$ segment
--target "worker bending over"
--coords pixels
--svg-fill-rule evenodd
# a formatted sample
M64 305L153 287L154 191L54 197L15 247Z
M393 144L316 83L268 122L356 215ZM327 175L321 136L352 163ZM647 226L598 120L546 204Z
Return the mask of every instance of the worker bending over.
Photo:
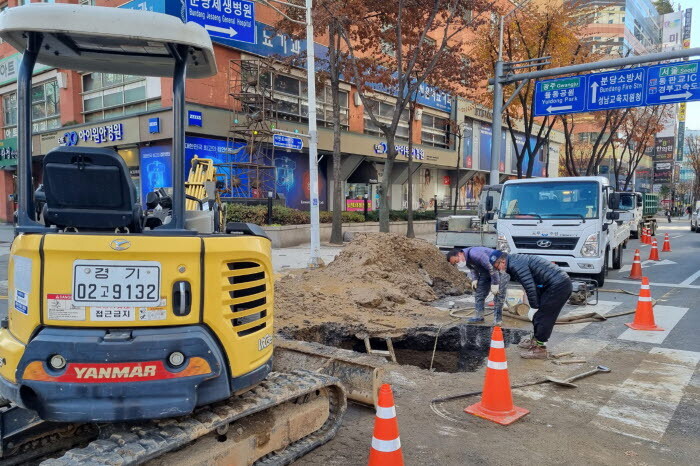
M507 285L510 279L505 272L506 264L506 254L500 251L484 247L472 247L464 249L454 249L447 254L447 260L452 264L459 266L466 266L469 270L468 274L475 297L475 316L468 319L468 323L484 323L485 301L489 291L494 295L494 325L502 325L502 311Z
M529 302L530 310L528 316L533 322L534 334L532 338L521 341L518 345L525 350L520 356L529 359L548 359L546 343L551 335L558 316L572 293L572 284L568 275L556 265L539 256L523 254L510 254L507 258L506 270L512 279L519 282L523 287Z

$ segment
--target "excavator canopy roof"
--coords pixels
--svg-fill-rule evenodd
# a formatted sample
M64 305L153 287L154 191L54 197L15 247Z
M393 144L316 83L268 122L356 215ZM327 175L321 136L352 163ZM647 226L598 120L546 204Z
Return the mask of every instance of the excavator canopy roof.
M173 16L148 11L66 4L31 4L21 7L9 8L0 13L0 37L21 52L27 47L27 32L41 33L43 39L37 61L46 65L66 69L148 76L168 77L173 75L178 45L190 46L187 69L188 78L202 78L214 75L217 71L212 44L208 34L202 27L193 23L185 23Z

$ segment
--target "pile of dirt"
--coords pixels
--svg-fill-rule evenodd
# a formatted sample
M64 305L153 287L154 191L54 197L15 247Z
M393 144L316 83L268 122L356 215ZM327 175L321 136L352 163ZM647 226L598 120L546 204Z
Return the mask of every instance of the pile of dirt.
M448 295L461 295L467 292L469 286L465 274L448 264L443 254L434 246L423 240L407 238L399 234L364 233L355 235L353 240L327 267L290 274L276 283L275 296L276 326L298 328L321 323L336 322L369 331L415 325L415 319L432 321L443 313L425 304Z

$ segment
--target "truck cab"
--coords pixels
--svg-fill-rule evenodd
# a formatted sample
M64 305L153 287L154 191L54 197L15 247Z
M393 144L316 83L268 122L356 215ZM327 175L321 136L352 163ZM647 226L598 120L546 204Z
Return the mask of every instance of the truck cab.
M620 194L615 192L605 177L560 178L511 180L504 183L497 222L498 239L497 243L498 249L507 252L539 255L556 264L569 274L588 276L597 281L599 286L603 285L608 268L619 269L622 263L623 250L629 237L629 224L619 220Z

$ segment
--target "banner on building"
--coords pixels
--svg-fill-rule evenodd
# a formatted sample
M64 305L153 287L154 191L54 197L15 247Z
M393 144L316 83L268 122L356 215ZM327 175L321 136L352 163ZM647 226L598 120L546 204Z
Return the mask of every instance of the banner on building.
M140 150L140 163L142 203L145 205L147 194L160 188L163 188L172 190L172 170L171 147L167 145L143 147Z
M490 124L486 123L480 123L479 140L479 169L483 171L490 171L491 167L492 134L492 129ZM502 131L499 167L499 172L505 172L506 138L506 131Z
M474 148L473 139L474 132L473 129L473 120L467 120L466 124L464 128L463 138L462 145L463 143L462 160L462 167L470 169L473 168L473 146Z
M664 160L673 160L675 141L675 137L672 136L668 137L655 137L654 159L659 161Z
M654 183L657 184L670 183L672 179L673 167L673 161L666 162L654 162Z
M683 16L683 12L677 11L662 16L662 51L677 50L681 45L682 23Z

